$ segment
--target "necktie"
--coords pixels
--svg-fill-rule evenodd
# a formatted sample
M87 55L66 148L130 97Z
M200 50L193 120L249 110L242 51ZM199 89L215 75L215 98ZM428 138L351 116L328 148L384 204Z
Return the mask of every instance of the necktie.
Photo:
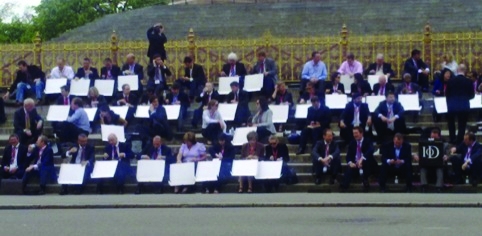
M125 95L125 99L126 103L129 103L128 95Z
M395 154L396 160L399 160L400 150L400 148L396 148Z
M235 65L231 65L230 74L230 76L235 76L236 74L235 69Z
M235 101L238 101L238 93L236 91L235 96Z
M359 107L357 106L355 107L354 118L354 126L359 126L360 122L359 115Z
M152 154L152 159L155 160L157 159L159 151L159 148L156 148L154 151L153 156Z
M25 116L26 122L25 120L26 124L26 127L24 127L28 130L30 130L30 124L29 113L27 112L26 111Z
M412 92L411 88L410 83L406 83L406 88L409 94L413 93Z
M68 105L68 98L66 97L64 97L64 105Z
M357 145L356 156L356 161L358 162L361 158L361 142L359 141L357 141Z
M474 82L473 85L475 93L476 91L477 93L477 82Z
M325 146L325 157L324 158L328 157L329 155L329 143L326 143Z
M85 147L81 147L81 161L85 161L86 160L85 155L86 155L85 152Z
M260 69L259 73L264 73L264 63L263 61L260 65Z
M380 95L384 95L385 85L382 85L380 89Z
M160 73L160 68L158 67L156 67L155 74L155 79L157 80L161 80Z
M470 160L471 152L472 147L469 147L465 156L464 160L465 162L469 160Z
M107 72L107 78L110 79L112 78L111 69L108 69Z
M130 68L130 70L133 74L134 72L135 65L131 65Z
M273 149L272 152L272 154L274 158L274 160L277 160L278 158L278 150L277 149Z
M116 154L117 154L116 146L114 145L112 145L112 160L117 160Z
M14 146L12 146L11 159L10 165L11 164L13 164L15 159L16 151L16 147Z
M79 148L79 152L76 159L76 163L79 164L85 159L84 153L84 149L85 148L81 147Z
M393 116L393 109L392 105L389 105L388 109L388 113L387 115L390 120ZM394 130L394 123L389 123L388 126L389 129Z
M283 100L284 96L285 95L280 95L280 103L283 103L284 102L284 98Z
M334 85L333 87L333 91L335 94L338 90L337 88L338 86L339 85Z
M211 100L211 93L209 93L208 96L208 102L212 101Z

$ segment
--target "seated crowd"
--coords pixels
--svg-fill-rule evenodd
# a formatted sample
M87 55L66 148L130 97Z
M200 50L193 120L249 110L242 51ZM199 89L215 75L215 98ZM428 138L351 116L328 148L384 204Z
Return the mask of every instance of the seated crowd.
M122 143L115 134L109 134L101 160L115 160L119 162L113 180L117 193L123 193L126 179L133 174L131 160L166 160L165 178L162 182L153 184L157 192L161 193L169 175L169 164L202 161L217 159L222 162L218 182L205 182L202 186L204 193L218 193L229 178L233 160L239 150L241 159L253 159L261 161L283 161L282 178L287 178L291 175L288 166L290 155L287 145L277 138L277 129L283 132L283 124L273 124L274 115L269 105L289 105L289 121L294 121L301 131L297 155L303 154L310 143L315 183L320 184L325 176L329 177L329 184L339 183L341 190L348 189L354 177L359 176L365 189L369 188L369 178L378 173L379 191L386 192L388 175L405 178L406 191L412 191L412 161L418 162L420 158L412 152L411 144L405 140L407 112L397 98L403 94L417 94L421 102L423 91L427 91L429 69L420 58L420 51L414 50L405 64L402 83L396 87L389 78L395 74L381 54L377 55L377 61L364 70L353 54L349 54L336 72L332 73L328 82L328 73L319 52L313 52L312 59L304 65L301 76L299 99L295 102L285 83L278 81L276 63L263 52L257 54L257 61L250 74L264 74L263 85L260 91L261 95L256 101L256 111L252 114L249 108L251 94L243 90L244 80L247 70L234 53L230 54L219 76L240 76L239 82L230 83L231 92L224 96L219 94L212 83L208 82L203 67L188 57L184 58L185 74L169 87L167 83L172 74L160 55L153 55L147 70L148 79L144 80L144 68L137 63L133 54L127 55L125 64L121 67L114 65L111 59L106 58L100 71L91 66L91 59L85 58L77 73L59 57L48 79L38 66L29 65L24 61L19 62L17 76L3 99L15 98L16 103L24 105L14 113L14 132L9 139L9 145L5 148L0 169L2 178L22 179L24 190L32 176L37 175L40 179L40 193L44 193L47 182L56 178L52 145L57 142L59 147L68 147L58 152L70 163L86 165L84 185L74 187L76 192L81 193L85 184L91 182L97 183L97 193L103 193L105 181L89 179L95 165L95 147L88 143L89 135L99 131L100 125L120 125L125 127L126 132L139 133L144 144L140 153L134 153L129 142ZM433 88L434 96L447 96L450 142L443 141L440 130L434 128L426 139L444 142L444 163L451 162L456 184L463 183L466 175L472 185L476 186L482 171L482 149L473 133L466 133L463 119L464 109L451 113L449 94L458 94L454 87L449 86L451 81L460 77L465 78L466 69L464 65L458 65L457 69L442 68ZM65 121L51 122L55 136L50 139L43 134L45 119L38 114L35 106L44 99L49 103L49 96L43 96L46 80L65 77L68 81L88 78L92 84L86 97L75 97L70 94L70 83L62 87L60 95L55 100L55 104L70 106L69 115ZM201 133L207 145L196 140L196 136L192 131L184 134L181 147L175 151L162 142L175 138L175 133L168 118L167 106L179 106L179 114L175 122L177 132L183 132L188 115L188 110L193 102L199 103L199 107L195 107L191 125L194 130L201 123ZM123 75L138 75L138 91L131 91L130 84L120 84L123 90L111 96L102 96L94 85L96 80L113 80L117 89L117 77ZM255 127L255 131L247 134L247 142L238 150L231 143L233 133L228 133L228 127L246 127ZM330 109L325 100L325 96L334 94L343 95L350 88L349 99L344 109ZM421 172L422 191L427 187L427 171L434 169L437 175L436 188L442 191L444 167L430 168L422 167ZM229 122L223 119L223 115L218 109L220 103L237 104L234 120ZM253 177L239 177L239 192L253 192ZM385 96L373 112L363 100L368 96ZM295 118L296 104L310 104L305 119ZM267 191L277 190L281 181L261 181ZM137 107L149 106L148 118L136 118ZM330 126L333 119L337 120L341 137L337 140ZM193 186L181 186L174 189L175 194L195 191ZM476 78L470 82L471 94L477 93L481 87ZM111 109L118 106L127 107L127 115L122 117ZM379 81L372 87L366 79L367 75L376 75ZM341 82L341 76L347 76L354 81L348 88ZM342 169L341 153L346 149L346 170ZM86 109L97 108L94 118L90 119ZM455 116L459 119L458 136L455 135ZM136 193L144 192L145 184L139 183ZM67 194L69 187L65 185L61 187L61 194ZM381 156L379 165L374 153L378 150ZM27 98L31 92L35 99Z

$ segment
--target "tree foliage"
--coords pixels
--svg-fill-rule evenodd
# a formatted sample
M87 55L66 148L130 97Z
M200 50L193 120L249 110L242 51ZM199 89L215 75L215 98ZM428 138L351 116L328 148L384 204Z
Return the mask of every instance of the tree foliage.
M43 40L49 40L63 33L93 21L108 14L114 14L154 5L163 4L167 4L168 0L42 0L39 6L35 8L36 14L31 21L26 22L17 18L8 23L0 23L0 43L30 43L37 30L40 33ZM8 7L0 7L0 21L8 12Z

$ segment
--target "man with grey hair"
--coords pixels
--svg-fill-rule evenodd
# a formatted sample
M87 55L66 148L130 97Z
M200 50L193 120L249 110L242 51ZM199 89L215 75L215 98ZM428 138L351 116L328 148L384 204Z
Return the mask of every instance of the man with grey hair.
M247 73L246 69L244 64L238 61L238 57L235 53L231 52L228 56L227 59L227 63L223 65L221 73L221 76L230 76L228 77L236 76L240 76L240 80L241 82L241 77L244 81L244 77Z
M138 77L138 90L137 94L139 98L140 96L141 98L143 89L141 81L144 79L144 73L143 66L142 66L136 62L136 58L134 54L130 53L126 56L126 62L122 67L122 73L125 75L137 75Z
M43 120L37 112L35 107L35 103L33 99L28 98L24 100L24 104L22 108L18 109L14 114L14 131L20 138L20 143L27 145L33 143L38 137L42 132L43 124Z
M75 74L71 66L66 65L66 61L62 58L57 58L57 66L53 68L50 74L50 78L54 79L59 78L65 78L69 80L72 80L75 76Z
M384 55L380 53L376 55L376 62L369 65L369 67L364 71L364 75L366 76L371 75L382 75L380 74L386 75L390 77L394 76L395 74L392 69L391 64L384 61Z
M448 80L445 94L447 101L447 108L448 110L447 115L448 125L449 131L450 143L455 144L460 144L462 141L465 133L467 122L468 117L470 110L470 100L474 98L475 94L473 87L472 81L465 76L466 72L466 67L464 64L460 64L457 69L457 76ZM455 119L459 120L458 121L458 132L456 137L455 130Z
M383 74L379 76L379 82L374 85L373 87L373 91L372 95L379 96L384 96L389 92L395 92L394 86L390 83L387 83L387 79L386 75Z

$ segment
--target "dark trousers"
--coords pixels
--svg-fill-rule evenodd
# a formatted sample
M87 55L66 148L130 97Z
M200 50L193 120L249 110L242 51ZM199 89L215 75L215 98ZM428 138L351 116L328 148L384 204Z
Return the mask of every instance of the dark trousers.
M350 143L353 139L353 125L351 124L346 124L345 122L345 128L340 128L340 135L343 140L347 143ZM361 124L360 126L365 132L365 124Z
M155 93L157 96L162 95L162 91L168 89L164 87L164 83L161 82L160 84L155 84L155 82L151 80L149 80L147 84L147 87L150 88L154 88Z
M205 84L206 83L195 80L191 81L187 81L180 79L179 79L175 82L181 85L181 87L189 89L189 97L192 99L200 94L203 89L204 89Z
M237 127L243 126L242 125L242 124L246 124L248 120L251 115L251 113L248 106L239 105L238 103L238 105L235 116L234 122Z
M275 83L271 77L266 77L266 75L263 81L263 86L260 91L262 95L266 97L267 99L271 99L273 92L274 94L275 87Z
M383 122L380 118L376 118L374 122L374 126L377 133L377 143L379 143L380 144L392 139L395 133L405 133L405 120L402 118L397 119L394 124L394 130L392 130L388 128L388 124Z
M339 159L332 159L329 166L327 168L327 172L323 173L324 166L322 162L317 160L315 162L313 159L313 170L315 174L315 178L321 179L324 175L328 175L332 179L336 179L336 178L342 167L341 164L341 160Z
M65 142L70 142L74 143L78 140L78 135L82 134L89 135L89 132L85 130L79 128L72 123L65 121L60 124L60 127L61 131L59 135L60 142L64 143Z
M149 129L149 136L153 137L157 135L158 135L168 140L172 140L173 136L171 128L167 122L164 122L160 123L156 123L152 125L151 129Z
M202 104L199 108L194 110L193 112L193 116L192 121L191 123L193 127L196 127L202 120L203 111L204 111Z
M89 164L85 167L85 169L83 181L84 182L80 185L72 185L80 192L82 192L85 184L87 184L90 180L90 176L93 170L93 166ZM68 186L70 185L61 185L62 189L64 192L68 192Z
M358 175L359 175L359 169L357 168L351 168L348 166L344 173L344 178L343 182L342 187L347 188L348 188L353 178L354 177ZM371 174L372 169L370 161L366 160L365 159L362 163L363 175L360 176L364 182L369 180L368 179L368 178Z
M322 136L323 129L322 127L312 128L305 127L302 131L300 137L300 141L299 148L304 150L305 149L308 142L309 140L310 142L310 139L313 144L317 142Z
M412 163L410 162L406 162L400 166L398 167L397 167L393 165L389 165L385 162L383 163L382 164L379 179L379 184L381 189L385 189L386 187L386 180L388 175L393 176L403 176L405 179L407 188L411 188L412 186Z
M258 140L261 142L263 142L271 135L273 134L265 127L257 127L257 131L256 131L258 135Z
M23 131L17 132L17 136L18 135L20 140L19 140L21 144L28 145L34 143L35 143L39 136L42 132L42 128L41 130L31 130L31 136L29 136L24 132ZM33 127L34 129L37 127Z
M24 170L18 169L17 169L15 173L6 172L2 167L0 170L0 177L4 179L22 179L24 175Z
M429 80L428 76L421 73L420 74L419 72L418 77L412 78L412 82L417 83L421 88L424 92L428 91L429 85Z
M470 167L465 169L467 170L462 170L462 166L464 163L464 157L457 156L453 156L450 160L452 164L452 168L455 176L455 183L458 184L463 183L464 179L463 177L468 176L471 182L472 181L478 181L481 175L482 167L482 162L479 158L475 158L473 162L468 166Z
M126 178L132 174L130 163L126 161L119 161L117 168L114 175L113 180L116 186L118 192L119 191L123 191ZM97 185L97 190L101 192L102 192L104 184L104 179L99 179Z
M31 178L35 176L39 177L40 182L39 180L41 191L45 191L46 184L50 181L56 179L55 166L43 167L40 166L38 170L33 169L29 172L25 172L25 173L22 180L22 186L23 190L25 190L27 185Z
M463 112L451 112L447 113L448 126L449 132L450 142L458 144L462 142L466 129L469 112L461 111ZM456 118L458 122L458 131L456 136L455 129L455 122Z
M206 139L214 143L217 141L217 137L223 132L219 123L210 123L206 128L202 130L202 136Z

